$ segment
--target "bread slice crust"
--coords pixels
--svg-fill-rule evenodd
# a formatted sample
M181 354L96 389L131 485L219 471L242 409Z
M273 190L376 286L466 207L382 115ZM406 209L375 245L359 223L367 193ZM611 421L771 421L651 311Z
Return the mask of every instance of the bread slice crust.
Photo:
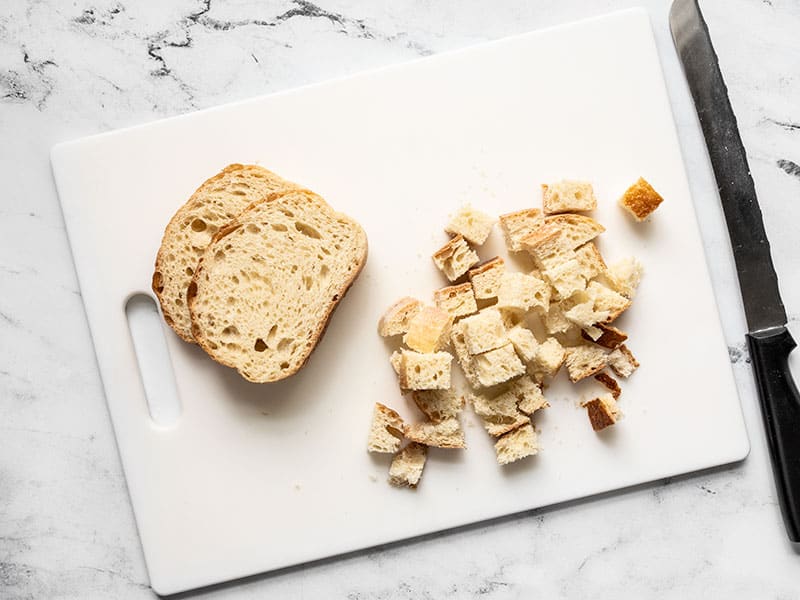
M293 375L304 366L326 330L334 311L363 268L367 258L367 238L361 226L351 218L336 212L320 197L308 190L290 189L274 193L250 205L235 219L216 234L204 253L187 292L194 340L217 362L235 369L247 380L259 383L277 381ZM257 315L249 319L246 310ZM331 229L320 232L324 225ZM249 270L241 268L244 261Z

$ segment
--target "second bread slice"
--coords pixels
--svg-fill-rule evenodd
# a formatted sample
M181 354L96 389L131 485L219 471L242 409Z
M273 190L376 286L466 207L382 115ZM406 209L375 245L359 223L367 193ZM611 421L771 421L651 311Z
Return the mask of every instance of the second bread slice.
M367 253L367 240L363 229L352 219L335 211L320 197L307 190L291 190L274 194L252 205L216 235L204 253L187 294L192 322L192 332L199 345L216 361L236 369L247 379L254 382L268 382L283 379L297 372L305 363L321 337L334 310L363 267Z

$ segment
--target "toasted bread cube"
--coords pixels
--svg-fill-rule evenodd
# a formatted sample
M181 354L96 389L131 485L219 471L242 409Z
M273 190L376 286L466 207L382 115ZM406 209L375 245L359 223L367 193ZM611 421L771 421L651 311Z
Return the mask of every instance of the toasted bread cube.
M525 367L515 352L510 342L503 346L475 356L473 360L478 379L482 387L490 387L507 381L525 373Z
M408 330L403 339L404 343L412 349L422 353L430 353L444 348L449 341L450 329L452 325L452 315L438 308L425 306L409 322Z
M482 245L487 239L496 220L496 219L484 213L469 206L460 209L452 218L445 231L454 235L460 234L467 240L473 244L478 245Z
M597 397L584 403L583 406L586 407L591 424L594 431L601 431L607 427L615 424L622 416L615 399L610 393L604 393Z
M572 258L544 271L545 276L556 291L560 298L568 298L576 292L586 289L586 280L582 274L580 266L577 259Z
M399 300L389 307L379 321L378 329L379 333L382 337L387 337L407 333L409 321L422 309L423 305L419 300L409 297L404 297Z
M473 314L478 310L472 284L468 282L458 285L450 286L434 291L434 302L438 308L449 313L453 319Z
M588 242L575 250L576 258L580 266L581 273L585 279L589 280L606 271L607 267L599 251L593 242Z
M457 418L449 418L438 422L426 422L407 425L404 431L406 438L414 442L420 443L430 447L449 448L466 448L462 427Z
M505 261L500 257L495 257L473 268L468 271L468 276L473 288L476 299L491 299L496 297L499 288L502 275L505 271Z
M538 308L545 312L549 307L550 295L550 288L547 283L528 274L517 272L507 272L503 274L497 296L498 300L496 306L499 308L526 311L532 308Z
M557 340L551 337L537 347L533 366L535 370L551 376L555 375L565 361L565 350Z
M627 189L619 201L619 205L634 218L638 222L644 221L664 200L645 179L640 177L637 182Z
M523 250L522 239L530 235L544 224L544 217L541 210L532 208L501 215L499 219L501 228L505 238L507 247L509 251L518 252Z
M615 349L629 337L621 330L613 326L600 323L598 323L594 326L601 331L601 335L597 338L593 338L594 343L609 349Z
M395 453L399 449L403 435L405 425L399 414L393 410L380 403L375 403L372 423L369 434L368 443L368 451L379 453Z
M513 394L517 399L517 404L520 411L528 415L532 415L536 411L550 406L548 401L544 397L541 387L529 376L526 375L512 382L509 388L509 392Z
M566 349L566 359L565 361L569 377L573 383L600 372L608 363L608 353L601 347L594 345L585 344L580 346L572 347Z
M517 399L514 395L504 392L493 398L483 394L475 394L472 398L474 412L483 419L485 429L494 438L529 422L529 417L520 411L517 406Z
M519 357L526 363L531 363L534 359L536 350L539 344L531 330L519 325L508 329L507 335Z
M618 383L614 378L609 375L604 371L602 371L594 375L595 380L596 380L609 390L615 400L617 400L621 394L621 389Z
M640 262L634 257L629 257L616 262L608 268L607 274L613 288L622 295L630 299L634 297L643 273L643 268Z
M547 313L544 319L545 328L549 334L564 333L571 329L573 325L564 315L563 311L559 304L555 303L551 303Z
M588 182L568 180L564 180L554 183L542 185L543 199L543 210L545 214L595 210L597 203L592 185Z
M422 413L432 422L439 422L449 418L457 417L464 405L464 398L458 395L451 389L445 390L419 390L413 391L411 395L413 400Z
M399 378L401 388L411 390L446 389L451 388L451 369L452 355L446 352L423 353L407 350L402 350L402 355Z
M454 237L435 253L432 258L437 267L441 270L450 281L455 281L470 269L469 268L477 264L480 260L476 252L471 248L462 235L459 234Z
M462 371L470 386L474 388L481 387L479 382L472 358L468 350L463 329L462 320L453 325L451 332L451 341L457 358Z
M411 442L395 455L390 466L389 473L389 483L394 486L401 487L406 486L414 489L418 484L421 478L426 461L427 453L427 447L421 443Z
M604 319L597 319L605 323L611 323L632 305L631 300L596 281L591 281L586 288L587 293L594 303L594 311L597 313L606 313L608 316Z
M608 364L617 375L621 377L627 378L640 366L637 360L625 344L620 344L608 357Z
M605 227L597 221L587 216L583 215L569 213L549 216L545 218L545 224L558 226L561 230L562 234L559 240L559 245L564 249L574 250L586 244L605 231Z
M481 310L477 314L466 317L460 321L462 325L465 340L468 351L473 356L500 347L508 342L502 317L499 311L494 307Z
M495 448L497 460L500 465L505 465L516 461L526 457L535 455L539 452L538 437L531 424L528 423L516 429L507 433L498 439L495 444Z

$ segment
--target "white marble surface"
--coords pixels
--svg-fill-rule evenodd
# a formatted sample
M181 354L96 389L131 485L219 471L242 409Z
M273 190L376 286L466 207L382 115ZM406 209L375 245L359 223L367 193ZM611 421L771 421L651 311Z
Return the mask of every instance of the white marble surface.
M375 598L510 597L621 598L664 597L795 598L800 596L800 555L787 543L776 502L760 417L743 340L744 324L727 237L689 98L676 61L666 25L668 2L543 0L380 3L351 0L207 2L5 0L0 6L0 177L6 187L0 203L0 598L152 598L106 408L48 160L49 148L56 142L316 81L638 4L649 8L659 44L752 445L750 457L741 465L519 516L265 576L195 595L215 598ZM739 120L770 238L792 331L800 340L800 243L797 238L800 205L800 6L794 0L706 0L703 4ZM800 377L799 351L790 360Z

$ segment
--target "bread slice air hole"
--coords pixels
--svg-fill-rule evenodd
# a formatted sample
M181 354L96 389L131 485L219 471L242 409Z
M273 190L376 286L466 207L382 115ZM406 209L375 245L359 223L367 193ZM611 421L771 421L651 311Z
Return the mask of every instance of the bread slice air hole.
M204 220L197 218L199 219L194 219L191 223L191 229L196 232L201 232L206 230L207 226L206 222Z
M247 233L254 234L259 234L261 231L260 227L259 227L255 224L252 223L247 225L245 229L246 229Z
M299 222L295 222L295 229L304 235L313 239L321 239L321 235L316 229L309 225L305 223L297 221Z
M284 224L280 223L276 223L271 225L271 228L275 231L284 232L288 231L288 227Z
M267 349L267 345L262 338L256 338L254 346L254 350L257 352L263 352Z

